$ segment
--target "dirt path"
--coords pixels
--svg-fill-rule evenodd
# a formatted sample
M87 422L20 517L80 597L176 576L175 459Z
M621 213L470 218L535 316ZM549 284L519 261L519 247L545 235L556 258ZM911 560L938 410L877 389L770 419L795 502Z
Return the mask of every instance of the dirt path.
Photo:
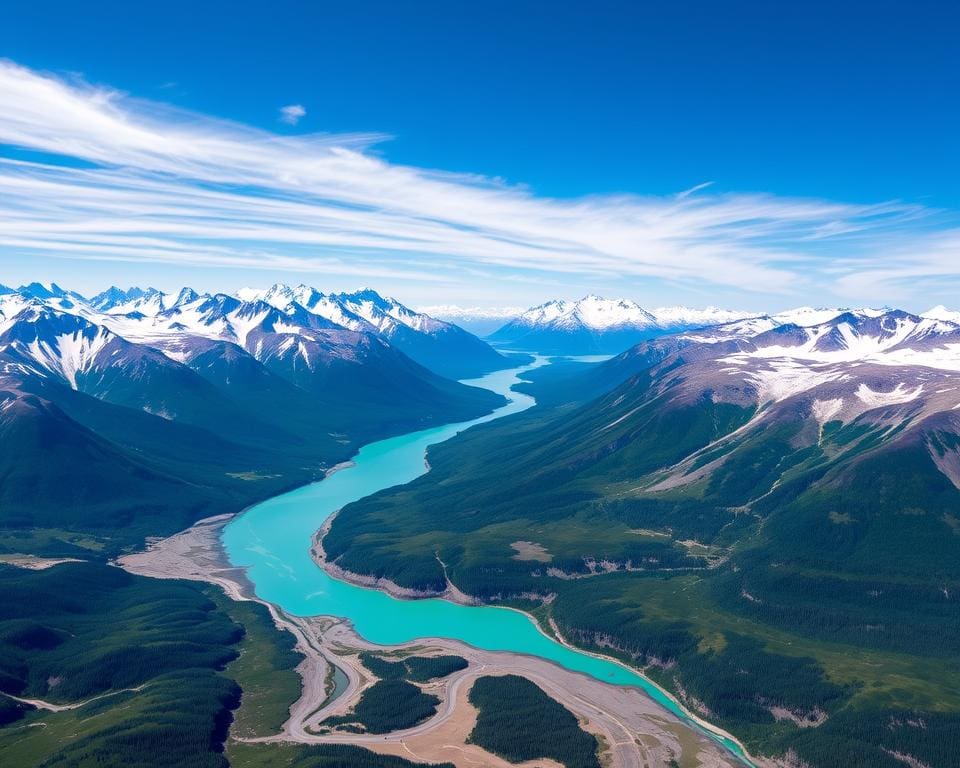
M138 692L147 687L146 684L136 687L112 691L78 702L66 704L57 704L40 699L24 698L18 697L11 694L0 692L0 695L18 702L32 706L37 709L55 712L62 712L77 709L95 701L129 692Z
M6 554L0 556L0 563L31 570L44 570L63 563L76 562L85 562L77 558L45 558L32 555L18 554Z
M420 762L450 761L460 768L513 765L465 741L475 722L476 712L466 698L476 678L486 675L515 674L527 677L579 717L585 728L600 737L606 746L606 764L618 768L653 768L666 765L673 759L684 768L732 768L740 763L707 737L688 727L635 688L617 686L565 669L541 658L512 653L485 651L448 639L424 639L401 646L376 646L361 639L344 620L327 617L302 618L289 616L273 605L257 599L242 570L229 566L220 544L220 532L229 515L201 521L188 530L152 544L146 552L120 558L118 564L129 571L158 578L185 578L219 584L232 599L261 601L270 611L276 623L292 632L305 659L297 669L304 681L301 696L291 707L290 716L279 733L251 741L285 741L310 744L331 743L354 744L385 754L399 755ZM429 690L442 700L435 715L410 729L380 735L337 732L321 734L315 731L323 719L349 711L374 679L358 660L360 651L415 650L416 654L454 654L466 658L470 666L432 685ZM347 675L347 687L334 701L327 703L327 679L332 663ZM552 761L536 760L526 765L547 768L555 765Z

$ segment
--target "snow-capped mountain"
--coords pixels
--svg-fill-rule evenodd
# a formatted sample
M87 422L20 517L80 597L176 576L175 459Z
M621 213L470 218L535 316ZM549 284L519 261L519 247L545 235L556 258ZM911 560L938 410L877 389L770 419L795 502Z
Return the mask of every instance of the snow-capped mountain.
M294 303L281 310L262 300L247 301L225 294L200 294L188 288L171 295L151 289L111 290L89 300L53 285L32 285L0 295L0 477L0 517L42 527L79 525L85 530L103 528L107 547L135 544L138 536L179 530L200 517L234 511L265 497L322 477L325 468L352 455L362 444L394 434L475 418L504 403L503 397L452 381L418 364L380 334L347 329Z
M960 363L960 324L925 318L898 310L891 310L879 315L860 312L846 312L825 322L805 327L786 324L738 342L736 348L715 358L720 380L734 378L739 386L746 383L761 407L807 392L821 392L812 405L822 418L852 419L867 410L914 400L927 402L936 410L947 401L951 410L958 402Z
M170 306L149 316L139 311L119 314L117 310L133 302L155 300L156 294L117 295L108 312L97 313L87 304L74 306L70 311L16 293L0 303L4 335L0 350L47 374L60 375L70 387L84 391L86 379L78 380L76 374L112 369L115 374L141 350L153 359L159 356L170 366L193 366L201 356L206 369L221 368L231 385L236 384L227 367L215 365L210 356L216 354L237 364L237 350L307 393L326 399L389 402L399 390L424 396L443 380L409 360L400 350L376 333L349 330L294 303L281 310L262 300L244 301L226 294L202 295L186 288L168 299ZM170 407L142 406L152 412L170 413ZM112 394L98 389L90 393L105 397ZM55 322L66 329L54 331L50 325ZM12 327L20 334L14 340Z
M112 287L88 300L85 303L97 311L113 315L124 315L137 314L149 317L155 316L163 312L194 301L199 298L199 294L191 288L185 287L175 294L168 294L153 288L143 289L135 286L125 290Z
M846 411L862 412L862 405L881 405L885 397L865 393L887 391L891 402L932 394L930 385L923 382L939 379L956 379L957 389L951 389L951 409L960 399L960 323L911 314L900 310L861 309L840 312L786 313L791 318L825 320L804 326L793 323L777 323L768 315L687 333L674 334L640 344L603 365L618 381L680 353L684 356L686 377L697 387L715 386L714 399L723 398L722 391L734 392L736 399L762 408L829 383L835 393L846 392Z
M262 300L281 310L294 303L298 304L308 309L312 309L324 298L323 294L316 289L303 284L293 287L281 283L277 283L267 289L260 289L248 287L238 290L235 295L243 301Z
M806 327L790 323L734 335L677 334L642 343L591 371L578 385L592 401L591 422L578 428L616 443L624 435L656 434L659 429L683 444L655 474L635 482L655 494L696 487L713 492L730 491L722 506L745 510L782 488L782 505L809 488L811 504L822 490L856 486L859 490L849 497L831 496L830 507L842 515L858 494L888 494L891 514L899 514L897 487L886 481L891 472L910 470L924 475L913 491L919 505L923 493L955 493L960 484L960 324L896 310L846 311ZM850 516L866 526L871 503ZM866 461L885 467L884 473L864 470ZM825 533L837 531L823 510ZM686 424L679 438L671 425ZM701 430L706 437L699 443L692 437ZM871 506L882 510L878 495Z
M455 325L412 310L392 298L382 296L370 288L351 293L324 294L309 286L301 285L295 287L277 284L266 290L242 289L237 296L248 299L257 298L286 313L296 312L301 309L344 328L381 337L427 368L454 379L475 377L487 372L516 365L516 358L510 359L497 352L485 342Z
M575 330L582 328L588 328L599 331L627 326L641 328L655 326L657 322L656 318L633 301L623 299L609 300L593 295L589 295L577 301L554 300L530 309L520 315L514 322L517 326L568 328Z
M565 385L561 395L582 401L606 392L632 376L682 356L683 383L678 392L689 382L691 397L702 397L707 390L717 403L729 396L745 407L764 409L791 397L829 383L835 393L829 399L838 401L837 413L859 413L867 403L882 403L882 396L867 393L889 392L893 400L905 396L924 398L935 393L929 382L937 378L952 379L960 375L960 323L921 316L898 310L865 308L856 310L804 310L754 317L710 327L660 336L640 343ZM804 325L777 322L777 316L815 323ZM953 395L960 396L960 379ZM958 401L947 400L951 410Z
M294 287L278 283L268 289L260 290L247 288L238 291L238 296L247 300L260 299L281 310L286 310L292 305L299 305L313 314L323 317L338 325L355 331L375 333L390 338L402 327L428 333L440 330L447 324L411 310L392 298L385 298L372 289L365 289L352 293L324 294L313 288L302 284Z
M667 503L675 499L681 515L688 515L685 499L707 499L709 509L722 516L766 514L792 508L802 526L791 525L784 535L821 536L809 552L815 560L839 544L842 549L892 534L913 536L921 527L931 543L945 537L955 554L957 543L951 528L960 488L960 323L896 310L861 310L792 314L793 319L815 320L810 325L757 323L751 320L734 323L738 332L673 334L646 341L566 382L562 394L583 409L565 414L570 434L549 430L550 445L576 444L577 458L598 455L617 482L629 477L631 498L652 500L658 521ZM902 518L905 507L918 508L908 524Z
M120 336L104 325L94 323L80 314L70 314L33 300L6 323L0 336L0 359L7 367L7 373L16 370L27 379L37 377L106 402L193 424L213 426L209 415L233 411L222 394L198 379L188 368L154 347L132 342Z
M99 311L112 314L129 314L137 311L149 317L162 311L172 304L168 296L156 289L152 288L143 289L135 287L124 290L115 287L111 287L105 291L90 298L88 304L93 308Z
M13 317L4 317L0 329L0 347L6 356L25 365L34 365L47 374L60 378L74 389L79 389L78 378L111 364L110 357L118 352L115 345L121 340L103 326L97 326L78 316L58 312L36 300L26 300Z
M90 301L56 286L31 285L0 297L0 473L5 478L0 497L5 510L28 517L41 507L96 524L99 515L121 527L145 516L160 516L172 506L180 517L153 525L179 527L210 512L234 510L274 492L321 477L324 466L346 459L362 444L388 435L478 416L503 403L502 397L446 379L415 362L380 334L350 330L294 304L280 310L264 301L247 301L225 294L206 295L187 288L172 295L150 289L104 292ZM184 504L151 496L151 489L189 498ZM129 494L119 508L110 488L124 488ZM57 467L45 461L50 456L59 456Z
M324 331L324 343L333 345L343 357L350 346L369 346L363 337L376 336L431 370L452 379L473 378L487 372L520 364L523 359L501 355L485 342L454 325L413 311L394 299L385 298L369 288L353 293L325 294L312 287L277 284L268 289L242 289L235 294L200 294L188 287L169 294L153 288L110 288L88 299L54 285L35 283L6 295L39 301L66 313L78 315L106 327L125 339L154 346L181 363L190 359L196 338L232 342L255 354L248 341L254 331L260 347L278 349L269 335L314 334ZM310 336L299 341L298 348L308 349Z
M960 323L960 311L951 310L942 305L939 305L921 314L921 317L932 319L943 320Z
M131 381L118 388L126 392L136 388L132 381L160 368L187 370L201 356L209 369L213 351L232 360L243 354L306 392L326 398L390 401L403 392L421 402L433 391L458 388L410 360L366 319L361 331L344 327L291 301L281 309L263 300L246 301L227 294L201 294L187 287L172 295L152 289L110 289L88 301L55 286L32 285L0 297L0 354L6 364L26 373L59 380L67 386L105 399L115 395L102 385L107 372L113 382L122 371ZM146 404L141 406L150 412L171 411ZM372 317L368 307L358 300L355 305Z
M772 314L759 314L723 323L675 331L687 341L698 342L713 342L747 338L785 326L794 326L802 328L813 328L830 322L845 314L864 319L869 318L877 318L894 311L889 308L822 308L801 307ZM949 315L949 310L940 309ZM960 321L960 313L955 314ZM928 317L924 314L918 317Z
M645 339L680 329L710 326L746 317L752 313L723 310L711 307L701 310L675 306L649 310L628 299L610 299L589 295L577 301L554 300L525 311L490 336L491 340L512 347L546 353L576 355L617 353Z
M125 337L134 341L153 345L175 359L186 360L190 358L194 340L199 338L234 343L257 357L257 342L262 346L264 335L290 336L302 335L307 336L324 330L333 332L331 338L339 334L346 334L347 330L305 311L296 304L295 311L283 312L260 300L245 302L229 294L200 295L186 289L178 295L169 308L150 315L137 312L122 314L108 313L99 320Z
M394 335L404 327L423 333L438 333L448 328L449 324L424 314L413 311L392 298L383 297L374 290L368 288L352 293L339 293L329 298L361 317L376 328L382 334L388 337Z
M68 296L68 292L60 287L55 283L34 282L26 285L21 285L16 291L22 295L40 300L45 300L57 298L64 298Z

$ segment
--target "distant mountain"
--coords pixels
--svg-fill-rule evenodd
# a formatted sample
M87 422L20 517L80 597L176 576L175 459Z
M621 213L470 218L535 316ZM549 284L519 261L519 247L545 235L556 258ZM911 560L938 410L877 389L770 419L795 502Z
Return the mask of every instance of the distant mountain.
M65 298L69 293L54 283L48 283L34 282L29 284L20 286L16 291L25 296L42 300L57 298Z
M666 307L655 310L647 310L627 299L608 300L594 295L589 295L577 301L556 300L531 308L490 335L490 340L510 347L549 354L580 355L618 353L646 339L681 329L714 325L746 317L750 314L710 308L699 310L682 307Z
M244 301L228 294L202 295L188 288L169 296L152 289L112 290L87 301L52 285L0 296L0 413L6 433L20 437L0 443L0 469L6 478L0 498L0 527L17 527L17 520L102 534L113 527L111 548L129 544L146 531L171 532L202 513L235 510L259 498L319 477L324 467L347 458L360 445L380 437L484 414L504 401L498 395L449 380L416 363L378 333L346 329L295 304L282 311L263 301ZM45 444L53 457L60 446L74 457L67 487L64 473L43 454ZM111 502L111 472L128 477L116 486L123 491ZM146 492L170 490L164 498L151 500Z
M385 339L413 359L431 370L452 379L471 378L496 370L518 365L522 360L506 357L472 334L457 326L414 311L394 299L384 297L369 288L352 293L324 294L304 284L296 287L277 284L266 290L243 289L238 295L248 299L257 298L285 312L294 311L298 307L338 325L357 332L373 334Z
M771 315L763 314L724 323L663 334L628 349L605 362L567 372L559 366L553 375L549 368L541 370L537 385L521 387L541 401L551 403L584 402L611 390L629 378L671 356L683 353L684 357L702 353L701 349L722 349L720 343L741 343L728 348L740 348L746 340L758 338L769 332L774 332L771 338L780 339L792 335L798 338L807 338L805 328L811 334L818 333L819 328L844 316L855 318L855 325L861 326L886 315L895 316L897 312L887 309L830 309L803 307ZM925 319L917 315L918 324Z
M20 287L6 296L15 295L44 302L50 305L72 312L85 308L85 298L78 293L64 289L54 283L46 283L34 282Z
M125 290L115 287L111 287L105 291L90 298L87 303L93 308L99 311L114 314L127 314L133 312L140 312L146 315L154 315L172 305L167 295L154 288L145 289L134 287Z
M960 311L950 310L941 304L921 314L921 316L925 318L950 321L951 322L960 323Z
M9 294L14 293L14 289L0 283L0 296Z

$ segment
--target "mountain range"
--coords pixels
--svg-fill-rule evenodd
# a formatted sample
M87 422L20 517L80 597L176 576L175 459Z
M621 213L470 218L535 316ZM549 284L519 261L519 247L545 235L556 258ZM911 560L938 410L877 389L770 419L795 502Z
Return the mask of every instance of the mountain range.
M377 576L426 593L447 591L449 583L480 600L535 609L542 623L579 644L638 664L697 711L744 739L755 753L777 756L783 765L839 765L855 754L854 765L952 765L946 735L960 726L960 610L960 326L952 312L938 308L921 316L898 310L799 310L779 315L763 315L645 341L601 364L571 369L565 380L534 377L529 388L547 406L467 432L430 452L431 472L408 486L385 491L343 508L323 541L327 556L346 571Z
M34 531L97 530L103 537L100 546L124 547L147 535L173 531L206 514L234 510L254 500L312 480L374 438L485 414L504 401L489 391L462 385L417 362L399 347L403 346L422 359L436 359L438 370L469 375L516 364L466 332L409 310L372 292L318 299L308 308L294 300L280 302L281 287L276 286L260 298L198 293L187 287L173 295L150 289L111 289L89 299L54 285L30 284L0 296L0 518L0 527L28 527ZM63 552L73 537L52 533ZM338 307L340 324L316 310L321 305L332 314Z
M615 354L642 341L668 332L714 325L747 317L752 313L724 310L711 307L701 310L676 306L647 310L629 299L605 299L592 294L576 301L554 300L532 308L520 314L489 336L490 341L508 347L549 354L570 355Z
M534 610L547 630L642 668L694 710L785 765L844 765L845 754L878 766L949 764L945 750L960 723L960 611L960 315L941 306L919 315L893 309L798 309L772 314L640 308L631 302L588 297L580 302L552 302L525 313L526 333L512 342L516 349L595 351L629 344L633 332L648 336L600 364L560 363L528 371L526 385L540 407L472 429L431 450L428 475L343 508L323 540L326 556L340 568L428 594L456 589L479 600ZM209 294L113 288L89 298L57 286L34 283L0 291L0 549L54 556L112 556L211 515L228 512L318 478L372 439L485 414L503 402L496 394L448 379L519 364L528 357L502 355L471 334L370 291L325 294L305 285Z

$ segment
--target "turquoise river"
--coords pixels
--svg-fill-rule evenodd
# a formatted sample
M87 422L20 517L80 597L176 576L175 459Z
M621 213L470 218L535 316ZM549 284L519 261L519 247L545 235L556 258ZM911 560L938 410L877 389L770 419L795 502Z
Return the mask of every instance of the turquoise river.
M538 656L612 684L636 686L692 727L699 728L686 711L652 682L619 663L572 649L545 636L529 616L507 608L463 606L443 599L400 600L378 590L360 587L332 578L316 565L308 552L314 535L330 515L345 505L386 488L409 482L426 471L425 454L427 447L444 441L469 427L522 411L534 405L534 398L511 390L521 372L546 362L541 359L527 367L494 373L466 383L484 387L507 396L508 403L490 414L468 422L444 425L375 442L360 448L351 465L314 484L277 496L248 509L225 527L222 540L232 565L245 567L258 596L297 616L329 615L348 619L360 635L374 644L395 644L431 637L455 639L485 650L508 651ZM729 739L704 731L749 766L741 748Z

